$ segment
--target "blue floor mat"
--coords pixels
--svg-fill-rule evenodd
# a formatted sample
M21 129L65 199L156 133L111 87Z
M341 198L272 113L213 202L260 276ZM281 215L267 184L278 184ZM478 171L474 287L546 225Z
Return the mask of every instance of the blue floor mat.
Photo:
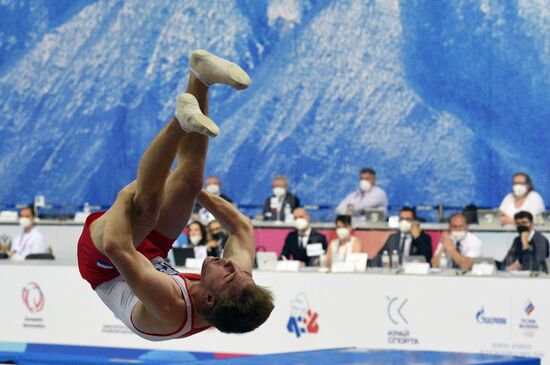
M366 350L352 348L311 351L268 355L248 356L229 358L223 354L195 352L171 351L79 346L50 345L40 344L1 343L0 348L0 362L27 365L71 364L77 365L116 364L171 365L213 365L222 363L228 365L326 365L406 365L490 365L540 365L540 359L493 355L417 351Z

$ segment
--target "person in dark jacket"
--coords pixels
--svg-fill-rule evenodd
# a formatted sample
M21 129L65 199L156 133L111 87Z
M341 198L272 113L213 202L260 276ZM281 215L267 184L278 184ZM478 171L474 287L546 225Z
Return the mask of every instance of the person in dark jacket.
M288 191L288 182L285 176L276 176L272 182L272 194L265 201L263 209L263 220L272 221L286 221L293 218L287 215L292 215L292 213L296 208L300 207L300 198Z
M310 217L305 208L298 208L294 210L294 230L288 233L280 258L284 258L302 261L307 266L320 266L320 255L326 252L327 246L326 237L310 226Z
M432 238L420 228L417 219L416 213L414 209L410 207L403 207L400 212L399 217L399 232L390 235L382 248L374 260L375 266L382 267L382 255L385 250L391 256L395 249L399 255L399 264L403 264L403 258L410 256L424 256L429 264L432 257Z
M515 238L511 248L508 253L505 260L506 264L506 269L509 271L519 270L540 271L548 272L548 268L546 260L549 256L549 241L539 232L535 231L533 221L533 216L530 212L524 211L520 211L514 215L515 222L519 235Z

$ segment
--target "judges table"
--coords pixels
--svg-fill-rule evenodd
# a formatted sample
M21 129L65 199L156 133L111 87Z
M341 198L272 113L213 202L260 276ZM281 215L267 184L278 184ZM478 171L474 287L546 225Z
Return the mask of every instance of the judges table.
M77 267L73 266L16 263L0 262L0 276L3 280L0 312L4 314L0 328L0 347L5 351L23 347L28 343L131 348L234 354L260 354L346 347L381 349L426 350L532 356L543 358L543 364L550 364L550 297L548 293L550 282L547 276L533 277L507 275L490 277L457 276L452 274L404 275L371 270L366 273L274 272L253 272L256 282L271 289L275 296L276 307L268 321L253 333L242 335L226 335L212 329L186 339L155 343L144 340L129 332L100 301L87 283L81 279Z
M56 263L64 265L76 265L76 245L82 230L82 223L47 221L42 221L37 224L37 227L43 235L46 243L50 245L56 258ZM471 226L471 230L482 242L482 253L484 257L491 257L501 262L510 247L514 238L517 234L513 228L492 227L488 228ZM291 225L271 222L254 221L257 246L259 250L281 252L286 235L293 229ZM359 225L354 233L362 241L363 249L371 258L375 256L383 245L389 235L397 231L384 224L370 224L368 225ZM448 228L447 224L428 224L420 225L432 238L432 242L434 246L434 252L442 231ZM312 226L326 235L328 241L336 237L333 223L313 223ZM14 236L20 229L17 223L0 222L0 235ZM535 227L550 239L550 227L546 226Z

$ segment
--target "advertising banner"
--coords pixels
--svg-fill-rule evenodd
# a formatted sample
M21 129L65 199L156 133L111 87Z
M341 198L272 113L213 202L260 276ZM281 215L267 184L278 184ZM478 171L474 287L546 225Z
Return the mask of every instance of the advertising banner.
M276 307L268 321L256 331L243 335L225 335L213 329L185 339L162 342L149 342L133 334L107 309L85 281L81 279L76 266L37 266L1 265L0 274L4 280L0 311L5 314L0 327L0 342L11 342L61 344L249 354L259 354L355 346L363 348L386 349L431 350L543 357L543 364L550 364L545 358L550 352L550 298L547 294L550 280L546 278L495 277L418 276L379 274L343 274L255 272L254 277L257 283L273 290L276 300Z

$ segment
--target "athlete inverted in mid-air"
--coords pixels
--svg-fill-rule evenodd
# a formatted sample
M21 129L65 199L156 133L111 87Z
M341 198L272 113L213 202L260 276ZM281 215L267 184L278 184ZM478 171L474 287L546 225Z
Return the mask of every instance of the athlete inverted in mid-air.
M251 222L225 200L201 190L209 136L216 136L219 130L216 124L208 118L208 90L210 85L217 83L226 84L240 90L249 86L250 78L240 67L200 49L191 53L189 81L186 92L177 98L175 116L155 137L140 160L136 180L122 189L109 211L94 213L88 217L78 244L78 260L81 276L88 281L101 299L125 325L141 337L154 341L185 337L213 326L226 333L242 333L252 331L267 320L273 308L273 299L270 291L255 284L252 277L252 267L255 254L255 242ZM206 258L199 275L177 273L166 261L167 254L189 219L196 199L225 226L230 235L222 258ZM170 173L170 168L177 155L177 167Z

